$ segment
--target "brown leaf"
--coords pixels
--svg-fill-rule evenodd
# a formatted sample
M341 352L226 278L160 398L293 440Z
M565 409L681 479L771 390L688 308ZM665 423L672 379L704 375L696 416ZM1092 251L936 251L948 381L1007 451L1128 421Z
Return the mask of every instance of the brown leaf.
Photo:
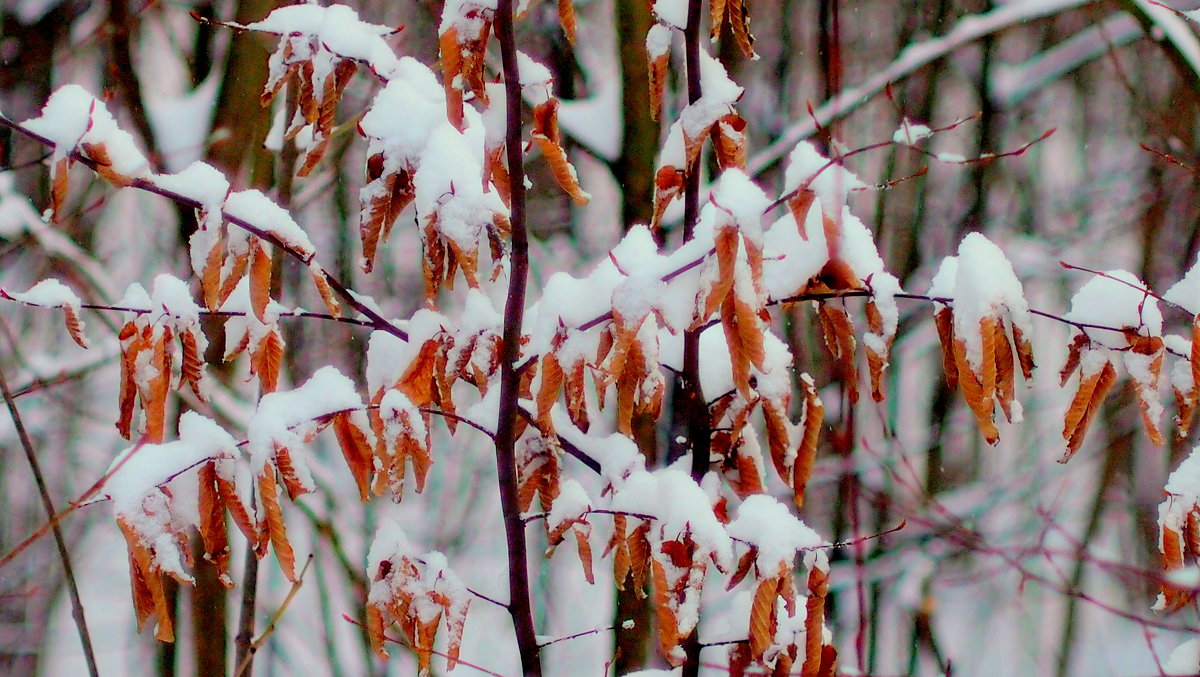
M285 527L278 498L277 487L272 469L267 465L259 475L258 480L259 497L266 524L266 530L275 552L276 558L286 579L293 583L297 581L295 570L295 556L291 545L287 538Z
M238 496L234 485L229 481L218 474L215 478L219 499L228 511L234 522L250 543L257 545L266 535L260 533L246 506L242 502Z
M1011 424L1013 420L1012 411L1012 403L1015 398L1015 362L1012 348L1005 333L1003 320L999 320L999 328L996 333L995 366L996 379L995 398L1006 418Z
M875 402L882 402L884 398L884 372L888 365L889 354L892 340L889 335L882 350L877 352L870 342L865 345L872 390L872 397ZM883 320L876 303L872 300L866 304L866 313L868 320L869 330L877 336L882 337L884 332Z
M373 462L372 448L365 431L359 428L352 420L349 412L339 412L334 414L332 418L334 430L345 459L360 492L360 499L364 502L368 502L370 498L370 478Z
M807 584L809 593L806 605L807 614L805 620L806 637L805 642L805 657L801 673L803 677L817 677L821 666L822 654L825 598L827 593L827 574L818 567L814 567L810 570Z
M532 139L544 156L555 180L577 206L586 205L590 200L590 195L581 188L576 170L571 164L564 149L557 141L535 133ZM569 3L571 0L561 0Z
M710 37L713 42L720 39L726 12L726 0L710 0Z
M204 545L205 559L213 563L217 571L219 579L226 588L232 587L232 581L228 575L228 565L230 555L224 511L217 486L216 473L212 461L201 465L198 471L199 486L198 493L199 515L199 532Z
M727 11L733 35L744 56L751 59L757 57L753 48L754 37L749 30L749 15L745 0L728 0Z
M681 656L682 652L678 650L680 639L679 622L676 616L673 606L670 602L672 597L663 565L653 558L650 562L652 568L655 610L657 622L661 653L670 665L678 667L681 663Z
M776 601L779 578L773 577L760 580L755 590L749 621L749 643L751 655L755 661L761 661L765 651L773 642L777 626L777 606Z
M589 538L591 527L587 522L574 522L571 527L576 539L578 555L582 565L585 578L590 585L595 583L592 563L592 553Z
M374 604L368 604L366 607L366 625L371 647L378 658L386 660L390 657L385 645L384 636L385 624L382 610Z
M1104 398L1116 380L1115 370L1110 361L1106 360L1102 368L1081 381L1079 388L1067 411L1064 424L1063 436L1067 443L1067 450L1059 460L1060 463L1065 463L1077 452L1081 445L1087 430L1099 409Z
M141 397L146 419L146 440L152 443L161 443L165 438L166 403L170 388L172 357L171 343L173 339L170 327L162 327L153 346L153 352L150 363L151 367L156 370L156 375L150 379Z
M819 438L820 428L823 422L824 414L823 404L810 377L805 373L801 380L805 402L803 429L793 469L793 475L791 479L795 503L798 509L803 507L807 484L814 466Z
M255 316L261 323L266 324L265 311L271 299L271 271L272 267L271 256L258 238L251 237L250 254L251 258L249 271L250 281L250 296L252 309Z
M270 332L261 339L251 355L250 364L250 372L259 379L261 394L275 392L278 386L278 379L281 369L284 345L276 327L272 328Z
M963 395L974 415L983 435L989 444L997 444L999 436L994 420L994 400L990 397L984 398L984 390L979 378L971 367L967 358L965 341L961 338L954 338L954 351L957 371L959 375L959 385ZM993 363L991 370L993 374L995 368Z
M652 120L659 120L662 108L663 95L668 74L670 50L666 50L651 61L649 65L650 99L650 113ZM652 223L658 224L658 212L656 208L656 217ZM657 195L654 203L658 204Z
M1020 328L1014 324L1012 328L1013 340L1016 350L1018 361L1021 367L1023 378L1028 384L1032 379L1032 375L1035 365L1032 349L1032 345L1028 337L1025 336Z
M576 22L572 0L558 0L558 11L561 25L567 39L570 44L575 44Z
M118 336L122 350L119 405L119 418L116 425L121 435L127 439L131 439L133 414L138 393L137 378L137 355L145 348L150 346L149 341L133 320L123 326Z
M315 285L327 309L334 318L341 317L341 305L331 287L329 283L328 276L325 270L318 265L315 260L309 264L309 270Z
M825 343L838 368L840 378L847 390L847 396L852 404L858 401L858 377L854 359L856 344L853 332L853 325L846 311L821 301L818 305L818 315Z
M1085 333L1080 333L1075 335L1068 349L1068 355L1064 365L1060 373L1060 387L1064 387L1074 372L1078 369L1082 353L1091 344Z
M417 355L409 365L395 386L399 390L418 408L427 407L433 403L436 384L434 374L436 366L439 342L432 338L425 341L421 346Z
M737 168L744 169L746 162L746 140L745 129L747 124L745 120L735 113L729 113L718 120L715 126L714 148L719 166L723 169Z
M952 391L958 389L958 373L955 360L953 326L953 310L947 306L941 306L935 312L934 316L942 354L942 364L948 388Z
M236 288L238 284L245 275L249 265L250 255L248 251L236 254L227 277L222 282L217 302L218 307L225 302Z
M51 174L51 221L55 223L60 222L60 218L68 190L70 168L74 162L68 157L63 157L54 164Z
M83 332L82 324L75 308L70 305L63 305L65 325L72 340L83 349L88 348L87 340Z
M197 340L191 329L184 329L180 336L182 348L181 361L181 381L189 386L195 395L203 402L208 401L202 392L201 381L203 377L203 359L199 352Z

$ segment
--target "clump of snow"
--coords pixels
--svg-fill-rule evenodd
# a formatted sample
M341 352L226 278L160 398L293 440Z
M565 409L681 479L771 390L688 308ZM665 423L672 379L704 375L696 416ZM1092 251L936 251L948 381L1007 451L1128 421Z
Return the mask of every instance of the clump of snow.
M222 173L210 165L203 162L194 162L185 169L175 174L155 175L151 181L159 187L198 202L205 216L202 228L215 229L219 227L222 219L221 211L231 185Z
M293 219L288 212L258 190L251 189L232 193L226 199L224 207L227 214L231 217L239 219L271 235L307 260L311 259L316 253L316 249L305 233Z
M558 530L564 523L585 519L588 512L592 510L592 502L586 491L578 481L573 479L567 479L560 483L559 494L554 500L546 519L547 528L552 532Z
M649 59L651 62L669 52L673 33L671 27L660 23L656 23L649 29L646 39L646 47Z
M985 318L999 316L1006 311L1014 326L1028 336L1032 333L1031 317L1021 284L1001 249L982 234L970 233L960 242L956 263L943 263L938 275L954 273L954 286L952 291L946 289L946 277L937 280L935 296L953 298L955 336L964 339L968 363L977 371L982 368L982 336L979 323Z
M1184 642L1174 649L1162 665L1163 674L1172 677L1191 677L1200 673L1200 639L1191 639Z
M332 366L324 366L300 387L293 390L270 393L262 398L248 425L248 443L252 468L256 472L273 459L275 446L296 449L320 426L316 420L339 411L363 409L363 403L352 381ZM305 489L314 489L310 472L301 455L292 453L292 461L296 467L297 475Z
M734 104L742 95L744 90L730 79L724 67L705 50L701 49L700 54L701 88L701 98L685 108L680 115L682 129L688 139L696 139L721 117L731 112Z
M765 192L741 169L732 168L722 173L711 193L710 201L718 207L718 219L732 220L738 227L741 234L751 243L758 247L762 246L764 215L771 203Z
M132 136L118 127L115 120L103 102L78 85L68 84L55 91L45 105L40 116L26 121L21 125L26 129L47 139L55 145L53 159L57 162L84 144L103 145L112 171L127 177L141 177L150 175L149 163L135 144Z
M730 536L756 548L759 568L766 576L774 575L782 566L790 571L795 554L800 550L820 547L824 543L818 534L791 513L788 507L773 497L763 494L748 496L739 507L735 519L726 527Z
M1118 329L1133 328L1140 336L1161 336L1163 319L1156 300L1141 280L1126 270L1113 270L1093 277L1072 297L1071 308L1065 317L1069 321ZM1121 331L1087 328L1083 328L1089 339L1109 348L1122 349L1129 347L1129 342Z
M354 10L346 5L336 4L325 7L314 4L298 4L275 9L264 20L246 25L246 29L278 34L285 40L292 39L294 48L300 47L300 57L314 57L314 81L319 87L333 69L332 56L357 60L367 63L378 76L386 78L393 70L397 60L393 50L382 37L395 32L394 28L361 21ZM272 71L283 68L282 56L278 50L271 58Z
M807 188L815 193L826 215L836 219L841 213L851 191L868 187L855 174L839 164L832 162L821 154L811 142L805 141L798 143L789 156L785 176L783 194L787 195L801 188Z
M25 292L16 292L0 289L0 295L25 304L47 308L60 308L69 307L78 313L82 301L72 290L55 278L48 278L39 282Z
M724 527L717 519L709 496L685 471L672 467L652 472L635 473L616 491L612 501L612 508L617 511L655 516L653 531L661 541L681 539L687 533L705 556L710 555L722 566L728 566L732 560L732 542Z
M894 143L912 146L931 136L933 132L928 126L911 122L905 118L894 133L892 139Z
M1200 256L1197 261L1186 273L1183 279L1171 286L1163 296L1164 300L1182 307L1194 315L1200 314Z
M688 16L688 4L687 0L656 0L653 4L653 11L659 22L667 24L677 29L682 30L686 27Z

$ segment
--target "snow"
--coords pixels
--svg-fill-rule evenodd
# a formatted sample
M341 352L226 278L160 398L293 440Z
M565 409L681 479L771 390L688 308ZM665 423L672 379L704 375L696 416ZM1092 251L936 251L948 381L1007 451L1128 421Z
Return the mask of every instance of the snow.
M1164 300L1182 307L1194 315L1200 314L1200 257L1198 257L1197 262L1187 270L1184 278L1172 285L1163 296Z
M111 473L103 484L102 493L113 501L116 514L136 519L144 497L157 487L161 487L177 475L209 459L237 457L237 441L217 423L195 412L187 411L179 419L179 440L158 444L136 444L126 449L114 459L107 472Z
M658 20L677 29L682 30L686 27L688 16L688 0L656 0L653 4L653 11Z
M713 188L710 200L722 214L718 219L727 214L737 226L740 233L751 243L758 247L762 246L764 214L772 202L760 187L754 183L744 171L734 168L722 173Z
M153 288L152 303L173 319L176 326L198 326L200 318L201 310L194 300L187 283L169 274L160 274L154 279Z
M256 473L273 459L275 445L293 450L304 444L305 438L317 429L316 419L336 412L363 408L363 403L351 380L330 365L317 370L302 386L293 390L270 393L262 397L248 425L248 443L252 468ZM311 476L301 455L293 453L292 459L302 484L307 489L314 489Z
M1170 475L1163 488L1168 497L1159 505L1159 526L1169 527L1181 534L1184 533L1188 513L1195 509L1200 502L1200 447L1197 447L1188 455ZM1160 541L1160 551L1163 546Z
M56 162L84 144L103 145L112 168L116 173L128 177L141 177L150 175L149 164L128 133L118 128L115 120L103 102L98 100L86 90L78 85L69 84L61 87L53 93L43 108L41 116L26 121L21 125L26 129L47 139L55 145L53 158Z
M1157 303L1140 279L1126 270L1113 270L1095 276L1084 285L1072 298L1070 311L1065 316L1069 321L1118 329L1134 328L1140 336L1162 336L1163 319ZM1091 340L1109 348L1118 349L1127 348L1130 344L1122 332L1099 329L1086 328L1082 329Z
M1163 662L1162 667L1163 674L1168 676L1191 677L1200 672L1200 639L1190 639L1182 643L1172 651L1168 658Z
M824 543L817 533L792 514L787 505L768 495L758 494L747 497L739 507L735 518L727 527L729 536L756 548L758 567L763 576L771 576L778 572L781 567L790 572L796 554L799 550L819 547Z
M178 173L173 174L155 175L151 180L156 186L195 201L199 203L206 216L203 228L218 228L222 218L221 209L229 193L230 184L222 173L207 163L196 161Z
M819 152L811 142L803 141L796 145L789 156L784 181L783 195L788 195L799 189L806 188L815 193L825 213L831 218L837 218L846 202L850 191L867 187L854 173L837 163L833 163Z
M423 222L437 214L438 231L465 251L477 251L480 237L492 223L496 214L507 216L508 210L494 189L485 192L482 182L483 170L483 139L474 139L472 134L462 134L448 123L443 123L432 132L426 150L421 155L420 168L415 177L415 203L418 216Z
M946 293L946 281L944 277L937 285L937 296L945 296L953 299L955 336L965 341L967 360L974 370L980 370L982 362L982 336L979 325L985 318L1002 316L1006 312L1013 325L1029 337L1032 332L1032 324L1022 285L1013 271L1012 266L1000 248L980 233L970 233L960 242L956 264L943 263L940 272L954 270L954 287L952 293Z
M646 39L646 47L649 60L652 61L668 53L670 49L673 33L671 27L660 23L656 23L649 29Z
M493 14L497 6L496 0L447 0L444 5L441 22L439 26L439 35L444 34L452 27L458 31L460 44L467 40L472 40L481 36L484 26L483 16Z
M899 144L914 146L931 136L933 132L928 126L911 122L905 118L892 136L892 142Z
M231 193L225 201L224 209L229 216L243 221L273 236L289 248L302 256L306 261L314 256L316 251L314 246L305 233L292 218L289 213L256 188Z
M568 522L586 519L587 513L592 510L592 502L583 486L577 480L571 479L560 482L559 494L554 500L546 519L547 528L552 532L557 530L563 525Z
M70 307L78 313L82 301L72 290L55 278L48 278L39 282L26 292L16 292L0 289L0 295L25 304L47 308L59 308Z
M679 120L686 138L696 140L719 118L731 112L733 104L742 96L743 89L729 78L723 66L705 50L701 49L700 53L701 89L701 98L689 105L681 112Z
M652 515L656 518L651 532L660 540L675 540L689 534L703 556L710 554L723 567L732 563L732 542L724 527L717 519L709 496L685 471L672 467L650 472L633 473L615 493L612 502L612 509L621 512Z
M382 37L396 32L394 28L361 21L355 11L346 5L336 4L325 7L312 4L301 4L277 8L261 21L246 25L246 29L279 34L285 41L296 35L312 38L321 50L343 57L365 62L379 75L386 78L395 67L396 59L394 52ZM318 84L324 80L324 74L319 72L314 78Z

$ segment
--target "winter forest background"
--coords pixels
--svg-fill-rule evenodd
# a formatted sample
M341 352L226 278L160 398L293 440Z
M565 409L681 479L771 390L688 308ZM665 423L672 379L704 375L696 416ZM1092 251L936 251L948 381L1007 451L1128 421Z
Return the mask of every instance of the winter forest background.
M702 6L707 100L690 106L685 0L537 0L517 22L525 127L529 271L525 358L554 353L570 373L566 344L586 364L585 396L548 387L554 367L541 359L516 414L519 481L526 505L531 619L545 674L1164 675L1200 672L1200 469L1187 464L1196 434L1178 436L1177 412L1195 403L1200 351L1191 345L1200 280L1185 277L1200 252L1200 24L1190 19L1197 2L1148 0L744 0L757 59L741 49L741 2ZM421 625L443 610L432 673L446 675L456 619L468 599L460 663L451 674L519 675L524 669L508 606L511 590L495 441L504 301L510 293L506 201L454 177L502 156L506 69L500 38L470 52L460 77L443 86L447 24L463 30L497 1L348 3L364 23L263 25L264 33L219 24L260 22L279 4L269 1L4 0L0 38L0 113L60 144L56 149L6 125L0 130L0 369L58 511L100 674L235 675L247 581L256 580L253 674L414 675L418 657L391 644L391 659L377 657L367 599L381 592L427 594L387 633L421 645ZM0 424L0 675L86 675L55 538L15 425ZM247 544L230 501L228 591L180 506L192 498L198 467L228 473L267 555L247 578ZM359 61L326 106L302 66L265 106L260 101L281 30L315 51L314 68L337 65L336 37ZM614 587L614 557L604 554L619 518L651 530L646 543L678 600ZM430 213L458 247L451 219L488 221L475 232L479 292L426 277ZM369 275L361 266L360 197L365 186L418 173L415 199L381 240ZM152 345L139 361L126 356L141 335L192 332L206 346L203 387L187 376L195 360L176 363L156 395ZM220 310L205 312L205 251L249 252L247 283ZM695 170L702 207L696 216L680 197L657 215L685 147L668 129L682 114L702 148ZM979 368L980 340L1007 355L1008 384L1026 338L1039 368L1010 402L996 366ZM265 232L298 250L316 252L317 269L240 236L219 208L246 220L272 215ZM712 405L712 471L697 487L687 455L694 442L695 408ZM385 436L409 447L422 490L381 467L369 450ZM458 341L420 380L404 369L422 347L380 333ZM702 400L688 390L682 337L704 322ZM140 604L130 600L130 543L140 542L154 581ZM646 37L666 57L660 115L654 120ZM353 322L327 318L322 280L355 290L341 312ZM267 196L200 195L218 182L196 160L227 176L232 191L259 189ZM256 492L316 489L269 512ZM667 275L687 231L698 266ZM222 362L227 337L247 335L250 349ZM175 643L156 642L162 608L173 618ZM202 204L193 208L138 187L162 186ZM291 571L280 557L280 514L296 560ZM439 117L465 89L466 121ZM492 102L486 105L469 77L472 57ZM106 110L144 158L108 132ZM308 467L289 476L280 443ZM663 254L638 224L659 221ZM408 83L408 93L382 99L386 80ZM663 623L700 626L671 642ZM303 232L292 231L266 199L286 208ZM580 545L589 544L594 584L586 581ZM277 367L274 418L262 412ZM722 39L710 42L710 9L722 20ZM396 148L419 145L401 173ZM299 134L285 138L289 116L300 110ZM560 19L573 4L574 42ZM404 383L386 400L376 399L397 379Z

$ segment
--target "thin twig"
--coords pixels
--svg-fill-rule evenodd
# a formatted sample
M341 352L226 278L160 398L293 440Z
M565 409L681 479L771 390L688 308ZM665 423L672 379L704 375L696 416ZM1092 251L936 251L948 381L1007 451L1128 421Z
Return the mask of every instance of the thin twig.
M0 387L21 444L24 450L53 533L60 560L64 570L64 574L72 609L72 616L76 625L90 676L98 677L99 673L83 608L65 539L56 517L56 511L44 479L37 456L22 420L17 406L2 370L0 370Z
M266 641L275 630L277 625L301 587L306 573L314 559L314 555L310 553L296 580L293 584L280 606L273 615L261 634L250 643L248 654L241 660L235 673L235 677L242 677L249 666L253 654L264 645Z

